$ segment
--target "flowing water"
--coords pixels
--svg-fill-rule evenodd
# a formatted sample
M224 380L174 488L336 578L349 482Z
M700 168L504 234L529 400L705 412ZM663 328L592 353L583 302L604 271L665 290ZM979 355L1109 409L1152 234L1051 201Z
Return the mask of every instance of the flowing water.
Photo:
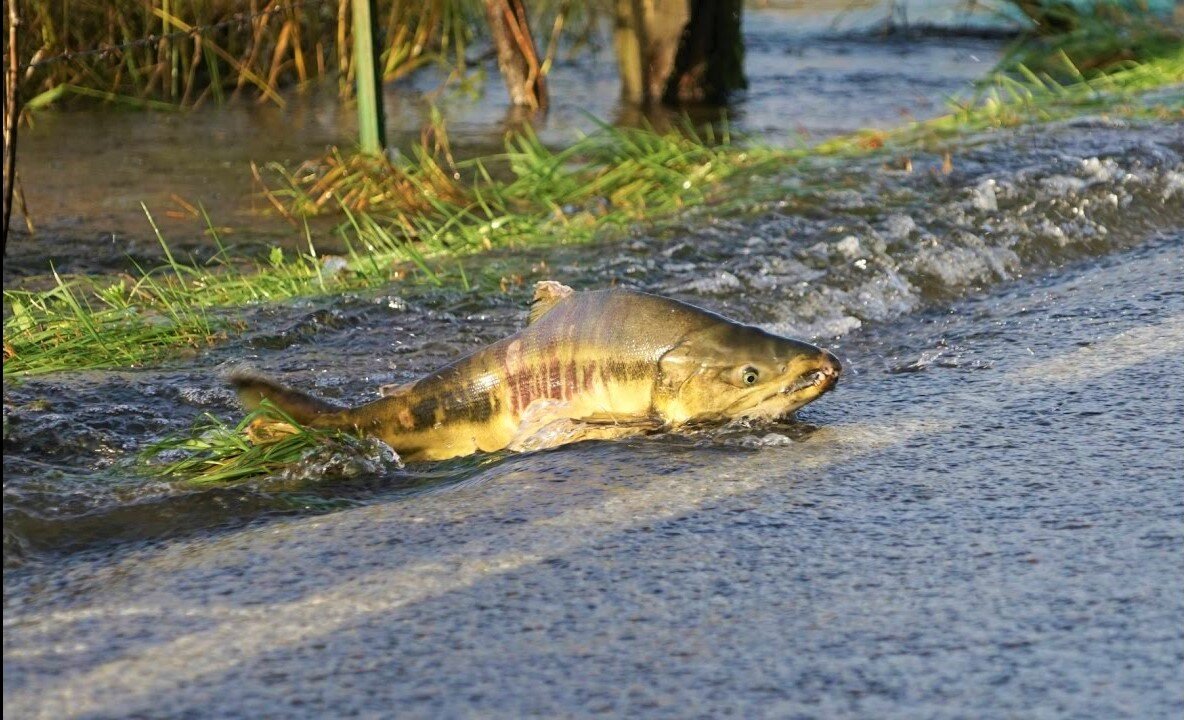
M644 714L665 717L1177 717L1184 709L1184 425L1184 123L1085 119L968 139L944 173L942 158L917 154L908 172L881 159L794 171L763 181L751 213L723 218L697 212L681 227L598 245L488 255L472 262L587 288L619 283L683 299L783 333L813 339L840 354L846 369L837 389L781 425L721 429L402 468L382 456L314 457L286 475L212 490L151 480L134 456L148 441L184 430L204 412L233 420L239 412L217 373L240 360L330 398L372 398L379 384L406 381L511 332L524 322L526 287L504 293L413 290L401 287L250 309L244 334L200 355L152 368L54 375L6 385L4 413L4 710L24 717L199 717L324 716L498 717ZM866 38L849 44L852 53L884 51ZM984 40L945 39L954 54ZM755 101L741 120L763 130Z

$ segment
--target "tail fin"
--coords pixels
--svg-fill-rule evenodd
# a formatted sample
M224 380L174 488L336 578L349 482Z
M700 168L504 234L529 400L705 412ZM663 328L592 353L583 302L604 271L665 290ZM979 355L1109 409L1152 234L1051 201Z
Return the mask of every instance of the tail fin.
M317 419L327 415L341 413L348 408L315 397L301 391L286 387L249 370L236 370L229 374L228 379L231 385L235 388L242 403L249 410L255 410L265 398L286 413L299 423L306 425L315 425Z

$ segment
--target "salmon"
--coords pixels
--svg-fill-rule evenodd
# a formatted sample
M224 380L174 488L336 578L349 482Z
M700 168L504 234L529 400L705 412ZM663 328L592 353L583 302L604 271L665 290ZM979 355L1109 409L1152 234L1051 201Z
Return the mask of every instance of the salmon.
M407 385L381 387L381 398L351 408L335 404L248 371L235 372L230 378L246 408L255 409L265 398L305 426L353 431L385 441L406 461L439 460L498 450L536 450L583 440L615 438L741 418L770 419L785 416L833 388L842 370L834 354L805 342L781 337L672 299L623 288L578 292L555 281L537 283L528 324L521 330Z

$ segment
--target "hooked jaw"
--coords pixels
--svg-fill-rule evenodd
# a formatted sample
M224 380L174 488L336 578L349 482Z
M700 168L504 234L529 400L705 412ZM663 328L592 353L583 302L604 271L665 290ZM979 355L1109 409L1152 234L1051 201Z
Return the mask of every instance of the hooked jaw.
M785 388L782 392L786 395L801 391L816 388L817 392L812 397L816 397L833 388L837 382L842 370L842 366L836 355L826 350L821 350L821 357L818 361L818 368L806 373Z
M827 350L823 350L823 355L822 366L818 372L823 373L826 383L826 390L832 389L837 382L842 370L842 366L837 356Z

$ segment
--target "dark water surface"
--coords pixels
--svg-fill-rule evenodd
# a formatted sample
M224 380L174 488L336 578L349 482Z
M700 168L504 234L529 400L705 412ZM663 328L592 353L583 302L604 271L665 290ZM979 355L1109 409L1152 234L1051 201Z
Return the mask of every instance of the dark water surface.
M724 218L694 210L681 225L592 246L488 254L471 260L473 272L524 276L511 293L438 291L394 285L377 291L248 308L244 333L209 351L152 368L48 375L4 387L4 711L15 717L388 717L493 717L614 715L672 717L1180 717L1184 699L1184 123L1087 119L968 138L945 174L940 157L917 153L908 172L881 159L797 168L759 182L750 212ZM551 278L587 289L616 283L676 297L835 349L847 368L837 390L802 411L797 421L399 468L366 455L311 458L286 476L205 490L151 479L135 456L151 440L184 431L204 412L234 421L241 413L217 374L240 360L330 398L371 398L380 384L410 380L521 326L530 281ZM186 125L161 116L63 115L47 121L31 152L48 160L38 183L57 223L46 244L20 244L5 277L43 271L47 253L72 268L117 267L127 251L148 253L127 207L183 168L233 215L247 189L234 167L256 151L268 159L349 134L344 117L262 109L212 120L222 134L206 155L157 156ZM976 74L955 60L998 50L1000 41L938 35L906 46L750 16L752 100L735 117L745 130L777 133L801 122L822 133L897 121L907 86L931 101ZM469 138L500 132L487 116L456 110L454 127ZM107 139L122 127L145 141L124 151ZM558 108L554 133L581 127L576 113ZM830 90L853 83L864 89L859 107ZM115 229L118 239L100 248L78 242ZM92 173L107 187L76 189ZM253 213L233 217L264 233Z

